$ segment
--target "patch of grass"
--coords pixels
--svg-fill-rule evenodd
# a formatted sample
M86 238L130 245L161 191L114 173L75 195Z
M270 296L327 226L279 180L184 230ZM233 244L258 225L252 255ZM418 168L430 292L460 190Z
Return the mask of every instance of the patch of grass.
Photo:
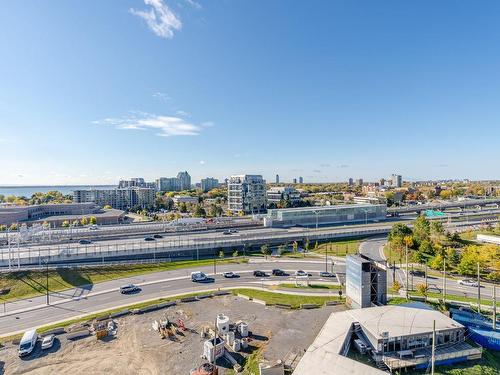
M249 289L240 288L242 289L234 289L231 291L235 294L243 294L249 297L265 301L267 305L282 304L288 304L292 306L292 308L298 308L302 304L317 304L322 305L328 301L338 301L341 299L336 296L311 296L293 295L281 293L276 293L264 291Z
M318 244L318 247L311 250L318 254L324 254L328 251L328 255L335 256L345 256L349 254L354 254L358 252L359 246L361 241L358 239L354 239L350 240L336 241ZM311 246L315 245L311 242Z
M283 283L278 285L278 288L297 289L332 289L336 290L341 289L341 285L327 284L318 284L302 285L298 285L291 283Z
M64 268L49 269L48 276L48 285L51 292L64 290L69 288L90 286L99 282L151 273L200 266L213 265L213 259L203 259L205 260L193 261L163 262L164 263L150 264L112 265L113 266ZM44 270L37 270L33 271L16 271L5 273L0 273L0 289L10 288L10 292L6 295L0 297L2 301L12 301L17 299L34 297L46 293L46 274ZM218 259L217 264L228 263L242 263L248 261L241 258L229 258L227 259Z

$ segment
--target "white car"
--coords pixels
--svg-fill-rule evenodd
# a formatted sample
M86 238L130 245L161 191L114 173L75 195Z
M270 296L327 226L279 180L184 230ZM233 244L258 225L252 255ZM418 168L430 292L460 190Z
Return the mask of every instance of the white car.
M223 275L225 278L235 278L239 277L239 275L231 271L227 272L224 272Z
M308 273L302 270L299 270L295 271L295 276L308 276Z
M478 282L475 280L467 279L463 279L465 280L459 280L456 282L460 285L468 286L472 287L476 287L478 286Z
M51 335L44 336L42 340L41 347L42 350L48 349L52 347L54 343L55 337L55 335L53 334L49 334Z
M192 272L191 275L191 280L194 282L202 282L207 280L207 276L202 272L200 271L196 271L198 272Z

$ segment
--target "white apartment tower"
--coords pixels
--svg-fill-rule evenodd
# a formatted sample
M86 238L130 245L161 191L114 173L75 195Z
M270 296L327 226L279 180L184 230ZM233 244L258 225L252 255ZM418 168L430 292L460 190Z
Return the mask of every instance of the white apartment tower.
M228 209L234 213L243 212L248 214L265 212L266 208L266 183L261 175L235 175L230 177L228 184Z

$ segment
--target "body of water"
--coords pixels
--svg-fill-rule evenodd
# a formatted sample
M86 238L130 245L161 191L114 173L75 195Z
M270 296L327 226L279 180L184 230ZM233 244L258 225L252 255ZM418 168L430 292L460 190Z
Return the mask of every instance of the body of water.
M113 185L71 185L67 186L57 185L55 186L0 186L0 195L8 196L11 195L20 196L24 196L30 198L34 193L39 192L45 193L51 191L58 191L65 195L72 195L73 190L84 189L107 189L117 187Z

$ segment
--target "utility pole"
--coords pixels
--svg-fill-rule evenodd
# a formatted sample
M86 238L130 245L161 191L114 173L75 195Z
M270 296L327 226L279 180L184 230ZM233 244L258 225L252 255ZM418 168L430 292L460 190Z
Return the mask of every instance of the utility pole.
M496 317L497 313L496 306L496 285L493 285L493 331L497 330L496 329Z
M409 280L408 263L408 244L406 244L405 251L406 272L406 297L408 300L409 296L408 294L409 290Z
M480 266L478 261L477 266L477 287L478 293L477 291L478 299L478 313L481 313L481 307L480 290Z
M443 280L443 303L445 306L446 302L446 258L443 258L443 271L444 275Z
M425 300L427 303L427 292L428 288L427 271L427 264L425 264L425 288L426 292L425 296Z
M325 272L328 272L328 244L329 246L328 242L326 245L325 258Z
M48 264L48 260L45 260L46 266L46 304L49 305L49 281Z
M435 351L436 343L435 345L436 337L436 332L435 330L436 322L434 319L433 324L432 343L432 347L431 366L431 375L434 375L435 365Z

